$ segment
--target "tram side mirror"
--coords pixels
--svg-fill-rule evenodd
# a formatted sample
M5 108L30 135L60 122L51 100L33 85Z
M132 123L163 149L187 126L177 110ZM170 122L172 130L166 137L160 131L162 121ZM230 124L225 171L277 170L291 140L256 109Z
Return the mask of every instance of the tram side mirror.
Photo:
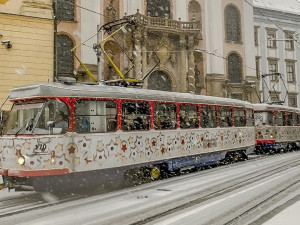
M53 121L49 121L48 120L47 125L49 128L53 128L55 126L55 122Z
M48 120L47 125L49 129L49 134L61 134L62 132L62 128L55 128L55 121L49 121Z

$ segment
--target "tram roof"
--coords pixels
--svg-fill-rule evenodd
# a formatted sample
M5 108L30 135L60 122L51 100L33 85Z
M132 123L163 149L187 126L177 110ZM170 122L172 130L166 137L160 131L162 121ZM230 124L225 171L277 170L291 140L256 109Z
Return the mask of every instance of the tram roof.
M11 89L10 92L10 99L14 100L38 97L79 97L112 98L126 99L141 100L156 101L175 102L198 103L211 104L217 104L233 106L244 106L252 108L252 104L248 102L234 99L217 97L184 93L162 91L145 89L120 87L103 85L91 85L79 83L73 84L70 85L56 82L50 83L40 83L23 86Z
M273 110L291 111L295 112L300 113L300 109L298 108L291 107L287 106L270 104L260 103L262 104L253 104L254 110L258 111Z

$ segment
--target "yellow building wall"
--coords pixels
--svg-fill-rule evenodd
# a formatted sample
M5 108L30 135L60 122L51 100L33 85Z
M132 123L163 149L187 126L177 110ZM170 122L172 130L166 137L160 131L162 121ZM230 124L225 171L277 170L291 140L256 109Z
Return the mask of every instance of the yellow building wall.
M0 44L0 107L3 103L9 94L9 89L22 85L38 82L53 81L54 38L54 26L51 12L52 12L51 5L47 5L48 9L38 9L29 4L32 1L21 1L9 0L4 5L0 3L0 41L9 40L13 48L7 49L5 45ZM4 110L8 110L12 104L6 103L2 109ZM15 1L15 7L12 6ZM25 2L27 5L21 4Z

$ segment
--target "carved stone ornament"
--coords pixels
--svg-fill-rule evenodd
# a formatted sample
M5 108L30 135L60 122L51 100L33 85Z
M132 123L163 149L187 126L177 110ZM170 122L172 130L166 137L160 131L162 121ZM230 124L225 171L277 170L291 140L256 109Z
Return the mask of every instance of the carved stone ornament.
M159 43L156 48L157 55L159 58L162 65L166 63L169 59L170 57L169 48L169 44L170 44L168 39L165 37L163 37L161 41L157 40Z

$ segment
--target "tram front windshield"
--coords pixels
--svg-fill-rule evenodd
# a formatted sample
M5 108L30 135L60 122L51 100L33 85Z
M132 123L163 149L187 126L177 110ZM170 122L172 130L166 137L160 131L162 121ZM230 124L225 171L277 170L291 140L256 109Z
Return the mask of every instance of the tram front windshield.
M13 135L32 134L56 134L65 133L68 128L68 124L67 120L69 112L67 107L64 102L56 99L51 99L43 102L35 103L27 102L23 102L20 104L14 104L11 110L6 124L4 129L3 134Z

